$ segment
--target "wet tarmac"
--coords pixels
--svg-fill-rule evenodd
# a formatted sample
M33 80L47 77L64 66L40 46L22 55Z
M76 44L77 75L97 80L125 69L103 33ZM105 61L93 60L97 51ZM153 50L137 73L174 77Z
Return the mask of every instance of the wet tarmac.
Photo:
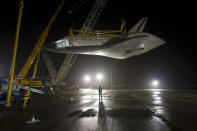
M25 111L23 111L17 107L13 107L9 109L6 109L0 105L0 131L75 131L197 131L197 91L191 90L175 90L153 89L145 90L141 89L135 90L103 90L103 101L98 101L98 91L90 89L82 89L78 91L65 91L60 94L50 95L44 95L34 94L32 100ZM26 124L25 121L30 120L33 114L40 122L32 124Z

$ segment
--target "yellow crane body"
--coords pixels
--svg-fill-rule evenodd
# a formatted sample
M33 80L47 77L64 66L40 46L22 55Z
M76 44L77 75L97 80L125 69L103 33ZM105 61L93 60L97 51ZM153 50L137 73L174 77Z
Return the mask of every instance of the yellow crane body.
M17 50L19 36L20 28L22 14L23 6L24 8L23 4L23 0L21 0L19 6L20 7L19 10L17 23L16 32L14 44L14 48L12 58L12 60L10 74L8 89L6 101L6 105L9 105L10 103L11 91L13 79L14 73L15 65Z
M56 11L52 18L50 20L47 26L43 32L41 34L39 39L30 55L28 59L24 65L22 69L18 75L18 77L16 79L17 83L23 85L42 85L42 82L40 80L36 80L35 78L37 70L37 63L35 63L34 68L32 79L29 79L25 78L29 70L37 55L39 54L43 44L44 44L45 41L48 35L49 30L54 22L55 22L55 20L57 16L61 10L64 4L64 0L63 0Z
M29 70L34 60L40 51L41 48L45 41L47 36L48 36L48 32L51 27L51 26L54 22L57 16L61 10L64 4L64 0L63 0L59 7L58 8L53 16L45 29L40 36L40 37L37 43L29 57L22 69L18 76L18 78L25 78L27 73Z

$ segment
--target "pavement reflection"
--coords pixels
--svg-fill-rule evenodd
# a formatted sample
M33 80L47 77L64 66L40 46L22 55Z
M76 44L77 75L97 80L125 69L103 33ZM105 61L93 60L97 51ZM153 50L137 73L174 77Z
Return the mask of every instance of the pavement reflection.
M188 131L197 131L196 121L197 117L197 91L185 91L153 89L116 90L103 90L105 96L102 101L99 102L98 95L98 89L84 89L76 91L70 91L56 95L49 95L45 96L37 95L33 95L33 99L32 103L26 111L24 112L14 110L3 110L0 106L0 123L2 131L33 131L37 130L48 131L61 131L63 130L72 131L129 131L133 130L138 131ZM24 122L30 118L34 113L42 121L32 126L26 125Z
M163 105L162 101L162 97L161 96L162 92L159 90L153 90L152 95L153 102L152 100L153 105L152 109L154 110L155 114L159 115L163 113L163 108L162 103Z

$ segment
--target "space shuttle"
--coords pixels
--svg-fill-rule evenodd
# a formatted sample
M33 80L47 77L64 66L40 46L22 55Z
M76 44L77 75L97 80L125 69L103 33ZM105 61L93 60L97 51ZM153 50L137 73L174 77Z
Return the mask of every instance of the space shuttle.
M85 35L84 33L80 33L80 35L71 35L59 40L55 41L53 45L54 46L46 47L44 48L48 51L49 51L57 53L74 54L93 55L103 56L112 58L117 59L124 59L142 54L152 50L160 46L165 43L165 41L154 35L143 31L147 22L148 18L143 18L133 26L124 36L120 35L112 35L108 34L108 33L104 35L100 32L98 31L94 31L93 35Z

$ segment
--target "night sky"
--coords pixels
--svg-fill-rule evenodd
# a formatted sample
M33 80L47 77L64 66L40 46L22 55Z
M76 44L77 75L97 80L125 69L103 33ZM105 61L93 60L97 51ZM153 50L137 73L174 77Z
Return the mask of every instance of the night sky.
M166 41L166 44L144 54L123 60L119 60L98 56L90 56L80 55L65 81L71 84L81 83L82 77L86 74L94 75L97 72L103 72L105 79L105 85L109 84L109 73L111 66L113 71L113 85L124 85L131 88L149 87L152 79L159 79L163 88L182 88L187 83L197 84L197 72L195 59L196 51L194 38L195 33L194 28L196 24L194 20L196 16L194 2L182 2L180 1L176 3L159 1L155 2L151 1L145 1L135 0L131 1L123 0L119 1L109 0L97 22L94 29L97 30L110 29L119 29L122 16L127 22L127 29L130 29L142 17L148 17L149 19L145 31L156 35ZM24 0L24 10L22 20L21 27L15 72L16 76L19 72L29 55L37 41L41 32L46 26L55 11L61 0L53 0L41 3L40 0ZM0 26L0 77L3 78L8 78L15 33L16 23L18 12L18 6L19 0L15 1L8 1L1 5L0 12L1 17ZM66 0L64 7L50 31L45 44L49 45L53 42L63 37L68 34L68 28L72 27L79 30L82 26L95 1L93 0L88 0L77 10L72 14L68 14L68 10L72 8L79 0ZM57 68L60 65L63 55L54 54L50 53L50 54L54 61ZM56 58L60 57L59 60Z

